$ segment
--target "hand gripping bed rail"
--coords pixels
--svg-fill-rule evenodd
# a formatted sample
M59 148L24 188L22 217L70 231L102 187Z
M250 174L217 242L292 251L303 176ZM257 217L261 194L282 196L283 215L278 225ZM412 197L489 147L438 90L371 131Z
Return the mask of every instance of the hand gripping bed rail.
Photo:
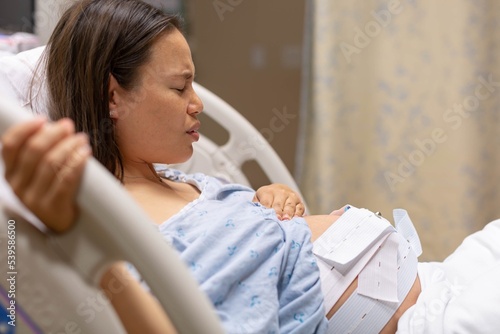
M96 284L106 265L117 260L123 260L132 263L139 271L169 316L179 333L223 333L219 320L207 297L200 290L198 285L178 255L162 238L151 221L110 173L92 157L86 165L83 178L77 198L81 213L80 219L69 232L59 235L52 235L47 246L66 259L82 276ZM30 114L12 102L0 97L0 136L12 125L33 118ZM35 229L24 229L30 233L42 233Z

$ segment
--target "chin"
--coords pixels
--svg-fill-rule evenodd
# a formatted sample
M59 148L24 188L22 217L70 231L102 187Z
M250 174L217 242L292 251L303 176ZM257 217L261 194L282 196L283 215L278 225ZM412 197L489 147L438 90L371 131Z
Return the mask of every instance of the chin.
M181 164L186 163L193 155L191 151L191 154L187 155L184 157L178 157L175 159L169 159L169 161L167 162L163 162L166 164Z

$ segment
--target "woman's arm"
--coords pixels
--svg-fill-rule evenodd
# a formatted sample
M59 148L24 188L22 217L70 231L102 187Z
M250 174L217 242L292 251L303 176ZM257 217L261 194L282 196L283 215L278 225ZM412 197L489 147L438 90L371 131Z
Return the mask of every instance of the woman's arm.
M82 134L75 134L73 122L68 119L49 124L43 118L13 126L1 138L3 158L5 162L5 178L24 205L52 230L60 233L68 230L74 223L78 215L78 208L76 202L76 195L87 159L90 155L87 136ZM107 294L128 333L176 333L159 303L132 278L122 264L116 264L102 277L101 287Z
M166 315L163 309L156 299L144 290L138 282L131 276L123 263L115 263L103 276L100 283L101 287L108 297L121 320L128 333L135 333L139 334L146 333L157 333L162 334L177 333L174 327Z

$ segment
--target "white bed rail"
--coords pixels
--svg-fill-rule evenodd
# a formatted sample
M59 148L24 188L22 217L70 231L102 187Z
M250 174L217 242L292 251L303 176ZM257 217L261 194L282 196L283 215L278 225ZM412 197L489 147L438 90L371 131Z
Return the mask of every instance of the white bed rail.
M45 272L37 278L54 280L48 284L53 285L55 281L63 283L72 277L60 277L62 271L53 269L64 263L96 287L100 276L106 265L115 260L124 260L133 264L138 270L146 281L180 333L223 333L219 321L208 299L200 290L196 282L180 259L178 255L162 238L149 218L139 207L112 175L92 157L86 167L77 200L81 210L81 218L70 232L59 235L40 235L40 231L33 228L18 228L18 240L23 240L24 251L50 254L46 257L40 256L36 258L42 261L45 257L47 263L39 264L38 268ZM5 98L0 98L0 136L8 128L16 123L32 118L30 114ZM43 314L38 319L35 313L34 320L40 323L44 322ZM17 300L20 304L33 302L33 300ZM7 282L3 279L1 284L8 289ZM64 327L54 329L65 333ZM116 326L116 333L122 333L121 329ZM52 260L55 254L60 258L56 261ZM69 309L79 305L68 305ZM81 325L86 325L82 318ZM36 249L30 247L41 246ZM33 271L32 275L38 274Z
M271 183L281 183L287 185L303 197L299 188L288 169L273 148L256 128L234 108L218 96L198 83L193 82L194 88L204 104L204 113L211 118L229 133L229 140L221 146L216 144L204 136L201 137L199 143L195 144L195 154L188 162L173 166L187 172L201 172L226 179L232 182L250 185L247 177L242 171L242 167L245 162L255 160ZM203 126L200 131L203 133Z

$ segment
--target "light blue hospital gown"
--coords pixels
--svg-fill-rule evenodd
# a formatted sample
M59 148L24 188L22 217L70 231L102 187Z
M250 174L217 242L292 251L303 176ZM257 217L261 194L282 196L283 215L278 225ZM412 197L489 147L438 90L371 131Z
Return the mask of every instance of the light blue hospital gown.
M200 197L186 206L181 211L159 226L159 230L179 253L213 304L227 333L325 333L327 326L317 265L313 254L309 228L302 217L283 222L277 219L275 211L252 202L254 191L241 185L227 184L203 174L187 175L176 170L166 169L159 174L171 180L193 184L201 191Z

